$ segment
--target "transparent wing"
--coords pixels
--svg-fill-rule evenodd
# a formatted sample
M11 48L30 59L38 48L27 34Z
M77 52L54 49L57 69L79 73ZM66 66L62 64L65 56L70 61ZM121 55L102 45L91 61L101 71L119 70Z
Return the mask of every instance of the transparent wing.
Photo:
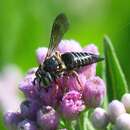
M47 54L46 57L46 58L51 56L55 51L63 36L68 29L69 27L69 23L67 17L66 18L65 14L62 13L58 15L54 21L52 28L50 39L50 41Z

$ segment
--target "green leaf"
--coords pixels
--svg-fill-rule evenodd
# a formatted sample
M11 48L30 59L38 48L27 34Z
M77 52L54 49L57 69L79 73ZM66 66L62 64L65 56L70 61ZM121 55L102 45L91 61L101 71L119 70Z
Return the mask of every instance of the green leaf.
M107 87L108 96L108 100L111 101L114 99L118 99L120 100L123 94L127 92L128 92L128 86L123 72L120 65L117 57L113 46L112 43L108 37L109 36L105 36L104 39L104 45L105 61L105 76Z

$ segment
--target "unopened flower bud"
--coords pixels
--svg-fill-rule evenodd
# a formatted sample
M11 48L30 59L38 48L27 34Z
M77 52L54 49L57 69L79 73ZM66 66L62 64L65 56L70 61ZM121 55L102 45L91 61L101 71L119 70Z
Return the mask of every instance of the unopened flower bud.
M16 113L14 112L7 112L4 116L4 120L6 125L9 129L10 130L15 130L17 126L17 125L21 120L22 122L22 117L21 113L17 112Z
M126 110L126 112L130 113L130 93L125 93L127 94L124 94L121 101L124 105Z
M123 114L122 114L116 119L115 130L130 130L130 115L126 113L125 113Z
M18 130L38 130L36 123L29 120L24 120L18 124L17 129Z
M77 41L73 40L62 40L58 46L58 51L62 52L60 53L71 52L81 52L82 50L81 46L80 45Z
M88 53L92 53L98 55L99 55L99 52L97 47L92 43L83 48L83 51Z
M93 77L89 79L86 81L86 83L84 89L83 95L85 102L85 104L89 107L95 108L96 107L100 105L105 95L106 91L105 83L104 82L101 78L97 77Z
M122 114L126 112L124 105L119 101L118 100L114 100L109 104L108 108L108 112L109 116L111 122L114 123L118 117Z
M24 118L31 119L32 120L36 120L36 114L38 110L40 107L39 103L33 100L25 100L27 101L23 101L20 107L21 111L22 114Z
M45 130L56 130L58 126L59 118L57 112L50 106L46 106L44 107L40 110L38 111L37 116L37 122L41 128L43 128Z
M104 109L100 108L96 108L93 113L92 116L92 123L95 128L100 129L105 129L107 126L109 122L108 114L107 113Z
M34 86L33 81L34 83L35 75L33 74L28 74L28 75L24 77L23 81L21 81L20 86L21 87L19 87L22 92L24 93L27 98L35 98L36 99L39 95L38 87L36 86Z
M65 94L66 95L62 98L61 109L63 114L65 118L71 119L75 119L79 114L79 113L85 109L85 107L84 103L82 99L82 95L78 92L73 90L74 91L71 91Z
M47 48L43 47L41 47L37 49L36 52L37 60L39 64L42 64L45 59L47 52Z

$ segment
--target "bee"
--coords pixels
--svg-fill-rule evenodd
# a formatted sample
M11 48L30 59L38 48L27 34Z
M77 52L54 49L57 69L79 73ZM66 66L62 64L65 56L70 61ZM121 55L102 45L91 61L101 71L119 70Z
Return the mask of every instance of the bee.
M36 77L34 80L34 84L35 82L35 80L45 88L48 88L52 82L57 80L57 78L64 76L73 72L77 76L78 76L76 72L78 69L84 66L86 66L100 61L104 59L99 56L91 53L83 52L67 52L63 54L62 54L57 51L56 52L57 47L61 40L63 36L67 31L69 27L69 23L67 18L65 14L62 13L58 15L54 21L52 28L50 39L50 41L47 53L45 59L42 64L39 65L39 67L35 73ZM80 85L80 83L78 77L77 78L77 79Z

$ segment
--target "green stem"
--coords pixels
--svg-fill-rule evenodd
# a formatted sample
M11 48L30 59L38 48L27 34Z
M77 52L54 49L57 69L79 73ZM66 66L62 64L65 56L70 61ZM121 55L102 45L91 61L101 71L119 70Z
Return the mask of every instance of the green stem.
M84 113L82 113L84 112L80 113L80 115L77 121L79 129L80 130L84 130Z
M64 120L66 128L68 129L66 130L72 130L72 126L71 125L72 121L68 120Z

